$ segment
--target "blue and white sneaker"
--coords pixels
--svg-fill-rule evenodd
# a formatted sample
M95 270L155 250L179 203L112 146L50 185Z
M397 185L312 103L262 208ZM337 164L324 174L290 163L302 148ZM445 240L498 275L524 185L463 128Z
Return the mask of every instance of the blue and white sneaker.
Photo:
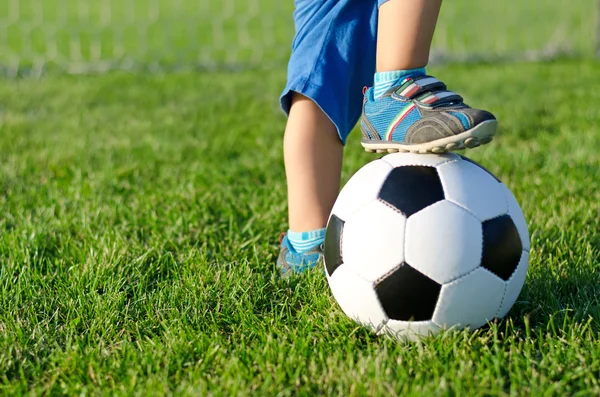
M373 88L366 89L364 93L363 112L360 125L363 136L362 145L366 151L379 153L388 152L438 153L476 147L491 141L497 129L497 120L491 113L484 110L473 109L464 103L461 96L447 89L445 84L433 77L425 75L406 78L390 89L378 99L374 99Z
M320 244L305 252L301 253L295 251L285 234L282 234L280 238L281 248L277 262L277 267L281 276L285 278L297 273L301 273L318 265L322 265L323 261L323 244Z

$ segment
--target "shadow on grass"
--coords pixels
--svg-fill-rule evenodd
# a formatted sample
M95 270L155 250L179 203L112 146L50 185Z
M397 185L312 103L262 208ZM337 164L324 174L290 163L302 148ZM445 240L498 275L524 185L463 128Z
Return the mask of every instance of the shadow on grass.
M538 266L530 273L525 285L515 305L504 319L493 321L475 332L485 338L493 333L497 333L496 339L536 339L551 336L561 337L577 328L583 333L588 326L594 332L600 332L600 325L590 320L600 318L600 273L592 266L566 266L557 268ZM351 320L346 318L338 307L333 310L339 312L328 325L321 334L323 338L352 337L353 348L371 350L373 340L384 340L365 328L359 326ZM290 290L290 296L297 294L315 293L314 287L319 286L319 293L330 294L324 275L322 282L315 282L313 274L309 284L301 276L285 282L285 286ZM311 299L297 299L288 307L290 320L302 315L305 304L312 304ZM595 255L597 265L600 257L599 252L596 248ZM335 300L331 297L330 302L335 305ZM274 296L283 294L281 290ZM488 343L494 343L491 338Z
M550 269L545 269L538 271L528 279L525 287L509 316L520 321L515 321L515 325L523 325L523 320L526 316L534 328L544 328L552 321L561 323L568 317L571 321L584 322L591 317L600 318L600 302L599 293L600 279L598 271L592 271L586 267L558 273Z

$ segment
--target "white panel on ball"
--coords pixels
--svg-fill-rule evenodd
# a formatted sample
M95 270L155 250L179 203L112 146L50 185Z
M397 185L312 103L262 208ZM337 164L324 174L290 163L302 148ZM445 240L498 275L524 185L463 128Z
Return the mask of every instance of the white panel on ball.
M349 267L357 274L367 280L374 281L380 278L401 264L404 260L404 240L406 221L405 216L389 206L378 200L373 200L361 208L345 223L342 238L342 248L344 265Z
M460 160L441 165L437 168L444 190L445 198L463 207L475 215L482 222L503 215L507 213L507 203L504 194L503 185L499 182L491 175L476 165L468 161Z
M376 199L383 183L392 168L388 163L380 160L375 160L363 167L354 174L342 189L331 212L344 221L348 221L351 215L364 205L371 201Z
M459 159L461 157L453 153L439 154L441 155L433 154L425 154L403 153L393 153L380 158L394 167L416 165L436 167L442 164Z
M508 212L512 219L519 233L521 239L522 245L524 250L529 251L530 247L530 241L528 231L527 223L525 217L521 208L515 197L508 187L503 184L505 195L508 205Z
M523 251L519 264L510 279L506 281L506 287L503 300L497 316L499 318L503 318L510 310L516 301L521 291L525 281L528 269L529 253L525 251Z
M407 321L389 320L381 330L379 334L387 334L402 340L417 340L422 337L433 335L435 335L440 331L440 327L432 321L417 321L413 322Z
M474 216L455 204L445 200L436 203L415 214L408 218L406 230L405 257L407 263L422 273L440 284L444 284L460 277L477 268L481 261L483 240L481 222Z
M457 326L461 328L468 327L475 329L483 326L486 322L494 319L501 303L505 287L505 282L495 275L485 269L480 267L467 275L448 284L442 286L439 299L432 320L442 328L451 328Z
M374 289L372 283L366 281L357 275L344 264L338 268L328 280L332 292L336 300L346 315L361 324L372 328L373 330L378 331L383 325L387 321L387 317L382 309Z

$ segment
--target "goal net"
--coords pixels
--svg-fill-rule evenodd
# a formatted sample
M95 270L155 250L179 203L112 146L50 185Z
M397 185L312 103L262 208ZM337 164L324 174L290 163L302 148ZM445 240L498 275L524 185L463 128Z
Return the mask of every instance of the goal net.
M1 0L0 5L0 74L40 74L55 70L73 73L101 72L114 69L140 69L157 70L187 68L226 68L272 67L284 64L289 54L293 28L293 0ZM444 3L433 45L431 62L528 59L544 59L559 56L593 55L596 6L593 0L507 0L501 1L449 0Z

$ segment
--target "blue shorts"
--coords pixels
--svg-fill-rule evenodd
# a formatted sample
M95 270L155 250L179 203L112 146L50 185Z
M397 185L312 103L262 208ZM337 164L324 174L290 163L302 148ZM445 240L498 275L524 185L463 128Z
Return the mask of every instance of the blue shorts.
M294 20L296 33L292 45L292 51L288 67L287 83L280 99L282 108L287 115L291 107L292 92L297 92L312 99L336 125L341 141L345 144L348 135L358 120L362 111L362 87L372 85L375 68L376 40L378 7L387 0L295 0Z

